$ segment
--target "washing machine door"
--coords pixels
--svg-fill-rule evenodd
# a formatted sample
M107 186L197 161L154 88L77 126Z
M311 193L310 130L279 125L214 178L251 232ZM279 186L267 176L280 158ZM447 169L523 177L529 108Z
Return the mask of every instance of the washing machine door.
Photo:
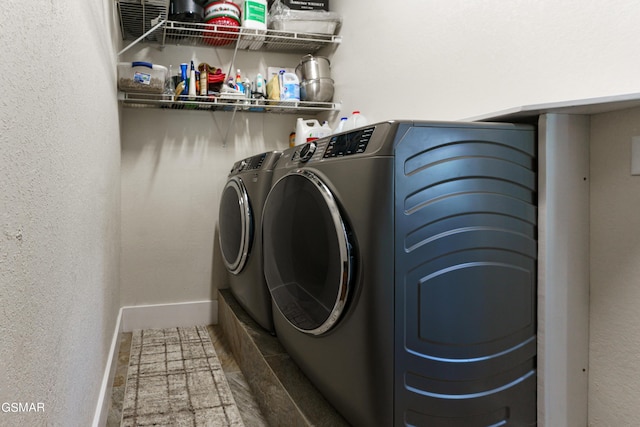
M352 274L352 248L346 226L335 198L325 183L314 172L303 169L291 172L278 180L269 193L263 211L263 248L265 277L277 308L294 328L312 335L319 335L328 331L338 323L347 301Z
M236 274L240 273L246 264L253 236L253 222L252 213L249 201L249 196L241 178L237 177L232 177L227 183L223 191L220 203L219 214L219 226L220 244L222 257L226 267L231 273Z

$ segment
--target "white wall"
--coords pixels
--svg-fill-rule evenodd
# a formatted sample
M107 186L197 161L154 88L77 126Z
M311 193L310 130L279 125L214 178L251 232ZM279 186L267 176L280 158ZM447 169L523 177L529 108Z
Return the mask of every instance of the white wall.
M124 108L122 112L122 209L121 306L209 300L216 299L216 289L221 285L215 280L216 272L212 271L214 254L218 247L214 240L214 230L217 222L219 201L227 174L235 160L266 151L281 149L287 146L290 127L289 119L276 116L239 113L233 125L230 141L224 146L222 139L229 125L232 113L146 110Z
M288 148L288 137L293 127L296 115L237 113L233 121L231 112L215 112L122 108L122 234L121 273L121 305L136 305L209 300L216 299L216 291L220 284L213 269L214 250L218 249L214 234L218 213L219 199L229 171L235 161L258 153ZM180 63L194 60L195 64L202 62L221 68L227 73L232 59L233 50L167 46L162 50L146 45L136 45L120 57L121 61L146 60L167 66L171 65L177 74ZM296 66L301 54L276 54L265 57L260 52L245 52L238 55L235 68L240 68L243 74L252 78L260 70L264 75L267 66ZM229 135L225 145L224 137Z
M640 176L630 176L631 139L635 136L640 136L640 108L626 111L592 116L591 122L591 292L589 406L589 426L627 426L640 424L640 375L638 369L638 356L640 352L640 240Z
M23 1L7 0L0 11L1 78L0 123L0 402L43 403L44 413L10 413L0 410L0 426L32 425L91 425L118 311L119 213L120 199L119 176L120 155L118 111L116 101L114 54L110 28L113 7L112 0L93 1L35 2L26 7Z
M337 97L344 101L343 113L358 109L376 121L392 118L459 119L521 105L638 92L637 71L640 59L635 53L635 41L640 35L640 8L635 0L599 1L569 0L514 0L510 1L486 0L409 0L393 5L387 0L332 0L331 8L346 17L341 33L345 39L333 57L332 69L337 79Z

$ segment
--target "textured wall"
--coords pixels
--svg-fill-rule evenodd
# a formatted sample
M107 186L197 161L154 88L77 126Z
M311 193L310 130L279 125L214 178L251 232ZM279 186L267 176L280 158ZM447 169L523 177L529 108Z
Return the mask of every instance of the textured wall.
M589 425L594 426L623 426L640 425L640 410L637 404L640 400L640 375L637 367L640 350L640 238L640 176L630 176L631 139L640 135L640 108L621 112L592 116L591 157L591 298L590 343L589 412Z
M0 403L41 403L44 411L14 414L5 404L0 409L0 426L34 425L89 426L94 412L118 309L119 193L119 171L120 157L118 111L116 101L114 56L111 29L113 2L108 0L90 2L82 0L30 2L27 8L22 0L4 1L0 16L1 74L0 127Z
M386 0L332 1L331 7L346 17L342 32L344 40L333 57L333 71L337 77L336 94L344 103L343 113L360 108L366 116L376 120L399 118L459 119L522 105L638 92L637 70L640 59L635 53L635 42L640 36L640 8L635 0L601 1L565 0L560 2L551 0L472 1L464 0L410 0L402 2L397 14L390 14L390 3Z
M288 136L294 125L296 115L237 113L233 121L231 112L212 112L122 108L122 245L121 268L121 305L159 304L217 299L216 290L221 284L220 271L213 271L213 251L218 249L214 236L214 228L217 222L220 196L230 169L236 160L259 153L288 147ZM121 61L146 60L179 69L179 63L193 61L197 64L203 61L228 71L233 50L167 46L163 50L138 44L121 57ZM253 77L261 67L265 71L267 65L296 66L301 54L279 54L263 55L259 52L239 52L234 68L240 68L245 76ZM228 131L229 135L226 145L223 139Z

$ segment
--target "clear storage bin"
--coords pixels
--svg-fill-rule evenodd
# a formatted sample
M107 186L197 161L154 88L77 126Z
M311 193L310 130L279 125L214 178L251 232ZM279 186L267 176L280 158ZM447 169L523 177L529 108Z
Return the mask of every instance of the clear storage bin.
M146 93L163 93L168 72L167 68L161 65L154 64L147 62L122 62L117 64L118 88L123 92Z
M276 0L270 10L268 19L269 27L273 29L291 32L302 32L326 34L332 35L335 34L337 27L342 21L340 15L334 12L330 12L323 10L298 10L292 9L283 4L280 0Z

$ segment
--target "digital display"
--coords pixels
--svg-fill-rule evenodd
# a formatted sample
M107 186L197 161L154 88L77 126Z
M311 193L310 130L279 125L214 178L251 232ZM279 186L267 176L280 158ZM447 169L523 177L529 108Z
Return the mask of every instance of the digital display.
M368 128L363 130L337 135L331 138L323 158L338 157L365 152L368 143L375 128Z

